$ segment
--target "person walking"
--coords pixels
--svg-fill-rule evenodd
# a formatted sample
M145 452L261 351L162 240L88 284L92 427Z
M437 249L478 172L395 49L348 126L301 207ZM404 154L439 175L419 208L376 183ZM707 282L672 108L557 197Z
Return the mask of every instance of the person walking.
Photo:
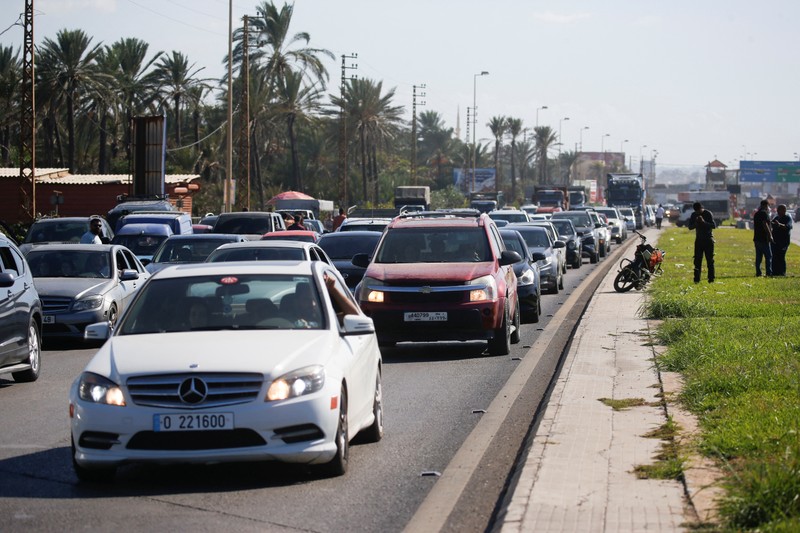
M339 207L339 213L333 220L332 227L331 231L335 231L344 221L347 217L343 208Z
M713 230L716 227L712 213L704 208L700 202L693 203L693 211L688 222L687 226L689 230L695 230L696 234L694 250L694 283L699 283L701 278L703 256L705 256L708 273L708 282L713 283L715 279L714 256L714 247Z
M777 214L771 222L772 226L773 243L771 244L772 258L772 273L776 276L786 276L786 254L790 241L790 236L793 225L793 221L791 216L787 214L787 206L781 203L777 208Z
M102 224L100 218L91 218L89 226L89 230L85 233L83 235L80 240L80 244L103 244L102 238Z
M655 214L656 229L661 229L662 222L664 217L665 211L662 205L663 204L659 204Z
M773 276L772 251L771 245L774 241L769 216L769 202L766 200L762 200L758 209L753 217L754 229L755 261L756 277L762 276L761 262L763 257L765 265L766 276Z

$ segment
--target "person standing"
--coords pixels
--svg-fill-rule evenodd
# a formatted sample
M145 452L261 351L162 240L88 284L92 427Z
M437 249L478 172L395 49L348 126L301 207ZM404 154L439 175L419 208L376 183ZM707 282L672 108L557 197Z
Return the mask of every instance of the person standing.
M793 224L792 216L788 215L786 205L782 204L777 207L777 214L772 221L772 230L773 242L771 246L772 256L772 274L778 276L786 276L786 254L790 241L790 235Z
M662 222L664 217L665 211L662 205L663 204L659 204L655 214L656 229L661 229Z
M712 213L704 208L700 202L693 203L693 211L687 224L688 230L696 230L696 236L694 250L694 283L699 283L701 277L703 256L705 256L708 273L708 282L713 283L715 279L714 256L714 247L713 230L716 227Z
M304 230L306 229L303 224L302 221L302 216L298 214L295 214L293 218L293 223L286 229L289 230Z
M756 277L762 276L761 264L762 258L764 259L766 276L773 276L772 253L771 245L774 241L769 216L769 202L766 200L762 200L758 209L753 217L754 229L755 261Z
M100 218L91 218L89 224L89 230L85 233L83 235L80 240L80 244L103 244L102 238L102 224Z
M331 231L336 231L338 227L342 224L347 217L343 208L339 207L339 213L333 220L332 227Z

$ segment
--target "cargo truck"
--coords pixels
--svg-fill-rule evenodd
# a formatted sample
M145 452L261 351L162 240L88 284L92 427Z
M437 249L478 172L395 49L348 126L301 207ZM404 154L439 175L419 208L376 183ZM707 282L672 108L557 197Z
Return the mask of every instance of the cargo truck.
M537 213L551 213L564 210L568 210L570 206L568 191L566 187L543 186L535 186L532 201L538 206Z
M635 218L635 229L643 229L645 225L645 188L643 174L615 174L607 173L606 204L610 207L628 207L634 210Z
M425 211L430 210L430 186L396 186L395 191L394 204L396 209L405 211L416 210Z

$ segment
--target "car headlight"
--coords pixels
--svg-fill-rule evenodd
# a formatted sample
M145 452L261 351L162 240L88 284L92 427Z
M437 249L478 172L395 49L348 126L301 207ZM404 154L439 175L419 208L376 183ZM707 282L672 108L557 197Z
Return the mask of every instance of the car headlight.
M383 303L385 299L385 295L384 291L374 289L371 287L383 286L385 282L374 278L365 276L361 282L361 293L360 300L372 303Z
M84 372L81 376L78 386L78 392L80 399L89 402L99 404L119 406L125 406L126 404L121 388L114 382L100 375L88 372Z
M266 396L265 401L278 401L313 393L322 389L325 381L325 374L324 367L318 365L314 365L296 370L278 378L271 383L268 389Z
M97 309L102 307L103 303L103 296L90 296L81 299L74 302L72 307L73 311L81 311Z
M497 286L494 277L487 275L472 280L466 283L469 285L482 285L485 287L470 290L470 302L493 301L497 300Z
M526 268L523 272L521 276L518 276L518 286L525 286L533 284L535 280L535 275L532 269Z

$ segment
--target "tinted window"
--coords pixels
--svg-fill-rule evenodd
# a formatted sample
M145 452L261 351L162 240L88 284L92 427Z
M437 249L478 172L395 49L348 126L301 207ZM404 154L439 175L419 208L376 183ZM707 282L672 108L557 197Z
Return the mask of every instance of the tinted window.
M362 235L357 235L342 237L333 235L329 238L324 236L319 240L319 245L327 254L331 258L335 260L342 259L350 259L355 255L359 253L366 253L371 256L380 238L380 234L374 233L374 236L367 237Z
M478 227L472 228L435 228L393 229L386 234L381 246L377 253L375 261L379 263L451 262L483 262L492 260L491 252L485 229Z
M197 239L187 240L189 239L172 240L168 239L158 251L154 257L154 262L170 263L181 262L202 262L217 248L225 242L216 239L203 240Z
M209 262L253 261L281 261L306 260L304 250L299 248L274 248L260 247L258 248L235 248L217 251L209 257Z

